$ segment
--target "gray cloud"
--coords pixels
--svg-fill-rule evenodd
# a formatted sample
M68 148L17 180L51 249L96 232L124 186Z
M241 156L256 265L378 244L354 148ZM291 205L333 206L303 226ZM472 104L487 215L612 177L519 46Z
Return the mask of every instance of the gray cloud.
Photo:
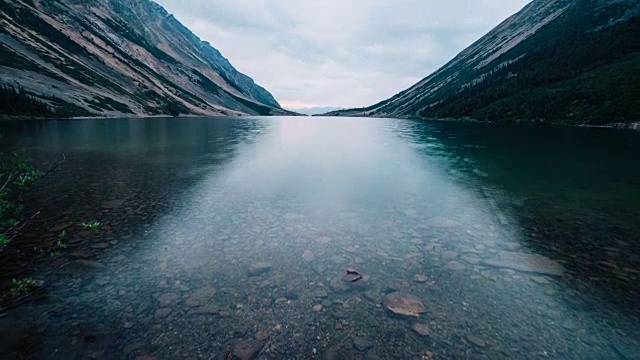
M281 104L292 107L321 106L326 105L348 107L369 105L392 95L416 82L441 66L463 49L503 20L524 6L529 0L349 0L272 0L266 1L244 0L156 0L201 38L208 41L219 50L241 71L252 77L271 92Z

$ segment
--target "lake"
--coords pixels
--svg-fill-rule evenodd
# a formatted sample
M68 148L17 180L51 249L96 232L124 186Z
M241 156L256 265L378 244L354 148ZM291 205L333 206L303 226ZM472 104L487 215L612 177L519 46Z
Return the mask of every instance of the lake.
M9 247L0 257L3 281L29 276L44 281L44 299L12 307L0 316L3 358L92 359L454 359L640 359L640 133L626 130L374 119L273 117L241 118L105 119L0 123L2 151L25 148L38 166L46 168L67 156L60 168L46 177L26 203L29 212L42 211L19 241L25 249L53 242L65 230L64 248L57 254L36 257ZM82 222L100 221L97 231L86 230Z

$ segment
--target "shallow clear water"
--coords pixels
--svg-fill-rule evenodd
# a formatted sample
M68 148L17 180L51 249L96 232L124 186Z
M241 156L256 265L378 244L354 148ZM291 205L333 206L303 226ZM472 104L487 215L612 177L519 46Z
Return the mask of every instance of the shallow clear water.
M381 119L308 118L195 119L191 118L19 122L1 124L3 150L25 147L38 163L47 166L64 152L68 160L42 184L42 188L29 201L28 208L41 210L40 225L31 228L21 241L26 244L53 240L63 227L67 233L67 247L57 258L14 264L3 255L3 278L28 275L45 281L46 299L13 308L0 317L1 351L12 358L101 359L257 358L298 359L421 359L476 358L631 359L640 357L640 318L638 284L640 269L640 133L619 130L472 124ZM387 295L399 292L416 296L425 308L417 318L393 315ZM102 223L97 234L84 230L80 223L95 219ZM349 267L364 277L354 282L342 280Z

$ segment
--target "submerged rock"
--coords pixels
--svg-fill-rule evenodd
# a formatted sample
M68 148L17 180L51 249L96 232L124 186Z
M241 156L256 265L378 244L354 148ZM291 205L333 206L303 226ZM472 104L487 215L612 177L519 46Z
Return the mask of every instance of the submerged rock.
M323 287L319 287L314 291L313 296L316 298L324 298L328 297L328 294L325 288Z
M373 347L375 344L374 342L361 337L357 337L353 340L353 344L355 348L359 351L363 352Z
M237 357L241 360L251 360L261 351L265 344L263 341L255 340L240 340L235 343L232 353L233 358Z
M420 274L418 274L414 276L414 281L420 283L424 283L428 281L428 277L426 275Z
M466 266L459 262L455 261L450 261L447 265L447 267L448 269L456 271L463 270L467 267Z
M481 259L479 257L467 255L465 255L461 257L462 260L472 265L476 265L480 263Z
M494 259L482 260L480 264L494 267L511 269L523 272L535 273L553 276L562 276L564 272L564 269L561 264L556 261L540 255L516 252L501 251L498 259Z
M414 323L412 326L412 328L415 332L421 336L428 336L430 333L430 329L428 325L421 323Z
M346 292L352 289L349 285L349 283L342 280L344 275L345 274L339 274L331 280L330 285L331 288L334 292L339 293Z
M403 292L395 292L387 295L385 298L385 308L393 314L408 317L418 317L427 311L424 305L417 296Z
M257 276L261 275L270 271L272 267L270 263L268 262L257 262L259 263L254 263L249 266L249 275L252 276Z
M454 259L458 257L458 253L454 251L444 251L443 253L442 251L441 258L444 260L450 260Z
M329 244L333 241L332 240L330 237L326 236L321 236L323 237L319 237L316 241L321 244Z
M224 349L214 358L217 360L226 360L233 359L233 349L228 347Z
M175 302L178 298L178 295L174 293L164 293L166 294L162 294L159 298L159 303L160 307L166 307L170 305Z
M171 308L159 308L161 309L157 309L155 313L155 317L156 321L159 321L167 317L171 312L172 311Z
M305 250L303 254L302 255L303 260L308 263L308 262L312 262L314 259L315 258L313 252L309 250Z
M203 306L207 304L213 297L217 291L212 287L208 286L196 290L192 292L185 302L185 304L192 307L197 306Z
M334 292L339 293L345 292L356 289L360 289L367 286L366 285L369 279L368 275L361 274L353 269L349 268L339 274L331 280L330 285L331 288Z
M264 330L260 330L256 332L255 339L259 341L264 341L268 339L269 338L269 334L265 331Z
M348 282L356 282L362 280L362 275L358 273L346 273L342 278L343 281Z
M470 334L466 336L467 341L476 346L484 348L486 346L486 342L482 339L477 336L473 335L474 334Z
M331 347L326 350L322 357L323 360L332 360L349 359L353 357L347 349L341 344L337 345L335 345Z

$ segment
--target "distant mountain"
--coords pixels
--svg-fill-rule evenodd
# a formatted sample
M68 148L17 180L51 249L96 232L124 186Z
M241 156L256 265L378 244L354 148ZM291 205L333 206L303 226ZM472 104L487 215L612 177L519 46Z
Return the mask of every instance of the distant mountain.
M249 77L237 71L221 53L206 42L202 41L159 5L149 0L0 0L0 115L23 115L64 116L97 115L107 116L179 114L206 115L272 115L287 114L270 93L258 85ZM43 105L34 110L29 104L35 100Z
M352 116L442 118L472 118L477 120L494 121L536 120L574 124L597 124L640 122L640 2L636 0L535 0L506 20L434 73L389 99L369 107L333 112L327 115Z
M328 112L340 110L345 108L339 107L330 107L326 106L328 107L312 107L297 109L290 109L288 110L294 111L301 114L308 115L314 115L323 114Z

